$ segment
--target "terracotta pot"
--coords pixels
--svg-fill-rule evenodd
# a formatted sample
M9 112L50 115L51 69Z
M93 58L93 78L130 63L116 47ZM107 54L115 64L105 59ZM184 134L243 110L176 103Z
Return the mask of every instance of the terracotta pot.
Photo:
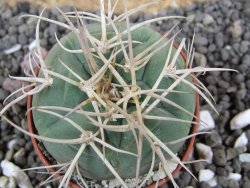
M34 138L31 138L34 148L38 156L41 160L44 165L47 166L51 165L51 160L50 162L43 153L41 149L38 144L38 140ZM188 139L184 145L185 149L185 151L180 155L182 155L181 159L183 162L187 160L193 148L194 143L195 139L195 136L194 136L189 139ZM33 120L32 112L33 111L29 110L27 115L28 127L28 131L35 134L37 133ZM199 100L199 96L197 92L196 93L196 105L195 112L194 116L199 117L200 107ZM198 126L198 119L194 119L195 123L192 124L192 127L189 134L193 134L197 132ZM32 106L32 96L28 96L27 101L27 109L30 109ZM169 178L167 176L166 178L161 180L158 182L158 186L160 186L168 182ZM178 165L176 169L172 172L173 177L174 176L181 170L182 166ZM80 188L80 186L75 183L71 182L69 184L71 188ZM182 50L181 55L185 61L187 59L186 55ZM156 184L157 183L150 184L152 185L147 186L147 188L155 188ZM56 172L56 168L49 168L48 170L52 172ZM62 174L59 173L55 175L62 178ZM175 48L178 48L178 44L174 43Z

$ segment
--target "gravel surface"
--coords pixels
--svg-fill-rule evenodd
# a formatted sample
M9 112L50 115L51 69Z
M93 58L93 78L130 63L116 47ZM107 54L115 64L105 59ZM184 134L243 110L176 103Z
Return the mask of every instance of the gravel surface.
M157 16L176 15L182 15L188 17L187 21L183 21L180 25L183 30L181 35L186 36L191 39L195 30L195 37L194 44L196 51L194 59L194 64L209 67L220 67L236 69L240 73L230 72L218 72L206 73L203 77L201 74L200 79L212 94L216 102L216 108L219 114L214 113L209 106L201 99L201 109L207 114L212 116L215 126L210 128L211 134L199 136L196 141L199 145L194 148L194 152L192 158L194 160L210 156L212 163L199 162L188 165L201 182L197 181L186 172L182 171L176 179L178 185L182 188L208 188L212 187L221 188L250 188L250 145L248 141L250 138L249 118L250 100L250 47L250 2L247 0L221 0L215 3L195 4L190 6L185 9L171 10L159 10L158 15L140 14L131 18L131 21L137 22ZM26 13L38 14L43 8L24 3L19 3L14 7L0 6L0 110L3 106L2 102L19 83L14 83L7 79L8 75L24 75L21 66L24 56L29 52L30 44L34 41L35 35L35 20L31 18L18 20L18 17ZM41 163L34 151L31 143L30 138L15 130L3 122L1 122L0 131L0 161L6 160L12 162L22 169L30 167L40 166ZM59 37L64 34L64 30L55 25L42 22L40 35L41 39L41 44L45 50L49 50L56 41L54 35L56 31ZM14 106L7 114L15 122L25 127L26 125L24 101ZM45 179L48 175L29 171L27 173L34 187L38 187L39 182ZM171 22L163 21L151 25L160 32L164 32L171 26ZM49 9L44 14L44 16L63 21L63 19L55 9ZM16 187L16 184L12 177L8 179L10 187ZM3 175L3 169L0 167L0 183L6 180ZM63 11L69 11L74 9L68 7L63 7ZM171 183L161 187L163 188L172 187ZM48 184L47 187L56 187L56 184ZM204 121L209 117L204 116Z

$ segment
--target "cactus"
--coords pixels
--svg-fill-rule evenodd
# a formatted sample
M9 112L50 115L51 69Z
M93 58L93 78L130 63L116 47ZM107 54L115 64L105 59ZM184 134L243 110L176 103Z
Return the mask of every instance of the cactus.
M65 14L59 9L67 24L62 23L42 17L42 12L40 16L32 16L38 19L36 34L37 42L37 56L40 64L38 76L31 66L31 77L14 77L12 78L32 83L16 92L23 92L23 95L12 101L3 108L0 114L2 119L7 121L22 132L42 141L46 149L58 163L58 167L68 167L59 187L67 186L70 178L75 171L84 185L87 186L85 179L106 180L116 178L122 186L126 187L125 178L136 178L135 188L143 186L154 170L162 166L165 173L172 181L174 187L178 187L175 182L168 167L168 161L172 160L183 167L192 174L185 166L176 155L183 146L190 133L190 129L194 120L199 118L194 116L197 92L214 108L209 99L203 94L202 89L208 92L198 80L194 74L209 71L227 70L218 68L191 67L193 52L192 44L185 51L185 39L181 40L179 46L175 45L174 39L178 33L173 32L176 25L165 34L161 35L146 25L153 22L172 18L179 19L184 18L177 16L157 18L133 25L129 21L129 16L146 6L144 5L128 12L124 2L125 13L115 17L111 8L111 2L108 1L108 14L106 15L104 9L104 1L100 0L100 5L101 12L100 16L89 13L77 11ZM9 120L4 114L9 107L29 95L33 96L31 109L38 134L32 134L22 129ZM61 39L57 43L50 51L45 59L42 57L39 41L39 28L41 20L50 21L71 31ZM97 23L85 24L85 20L93 20ZM77 27L72 23L72 19L76 19ZM146 175L143 180L139 182L139 177ZM182 50L186 53L187 57L181 55Z

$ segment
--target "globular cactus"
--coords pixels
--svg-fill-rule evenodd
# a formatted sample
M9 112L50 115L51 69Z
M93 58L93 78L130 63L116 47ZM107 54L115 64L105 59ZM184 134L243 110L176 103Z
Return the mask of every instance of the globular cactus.
M38 110L33 110L34 121L39 134L47 137L65 139L74 139L93 135L100 130L100 133L96 137L117 148L126 151L136 154L138 153L138 147L136 143L142 142L141 150L140 175L147 173L151 165L152 156L151 139L146 130L146 128L159 139L164 143L176 140L185 137L189 134L195 108L195 91L187 85L183 83L178 84L175 89L182 93L170 93L165 97L166 101L170 101L190 112L190 114L184 113L174 106L163 101L146 113L147 109L155 100L159 95L154 93L153 87L164 69L166 69L166 60L170 49L170 45L165 46L154 55L146 64L139 69L140 64L136 61L132 63L126 60L125 55L122 51L112 58L112 52L119 51L120 45L117 49L111 48L103 53L116 73L118 77L108 67L103 71L102 75L93 80L90 79L98 73L92 74L90 70L88 60L83 53L76 54L69 52L65 52L58 44L52 48L47 57L45 63L49 70L57 73L75 82L75 85L60 78L53 78L53 84L37 94L33 95L33 106L54 106L80 110L86 112L103 113L100 115L96 114L89 118L87 114L52 110L74 122L80 126L83 130L79 130L63 118ZM86 147L78 161L79 167L84 177L100 180L114 178L113 175L91 147ZM131 178L136 176L137 156L117 152L107 147L105 150L105 158L111 163L114 168L122 178ZM161 39L161 35L148 27L142 27L131 32L131 37L135 42L132 47L134 57L139 56L139 54ZM73 145L44 142L46 148L53 157L61 163L69 162L76 154L81 144ZM72 31L60 41L64 47L73 50L82 49L77 37ZM92 24L87 27L89 34L99 40L101 40L101 26L98 24ZM157 89L165 90L163 93L176 81L172 78L162 77ZM99 72L105 64L98 55L92 57L97 66ZM184 68L187 64L180 54L174 65L180 68ZM173 153L177 153L184 143L183 142L168 146ZM107 42L116 35L112 27L107 27ZM118 31L123 32L127 28L125 23L115 25ZM190 122L177 122L170 119L158 119L156 117L181 119ZM130 66L134 66L136 80L132 83L132 74ZM165 39L154 48L158 48L165 43L167 39ZM116 129L123 125L129 125L122 130ZM147 97L153 98L147 103L143 103ZM124 35L122 41L128 41L128 36ZM93 103L96 103L98 111L95 111ZM102 150L102 144L97 144L98 148ZM193 82L190 75L186 79ZM100 129L103 125L103 138ZM157 168L159 160L153 165ZM172 53L175 54L176 50L172 48ZM166 155L166 159L170 159L170 155ZM143 134L140 141L139 134ZM120 76L123 82L118 81ZM85 84L88 80L92 80L89 83ZM150 94L144 91L150 90ZM139 93L131 97L135 92ZM107 125L112 128L104 128ZM93 95L98 95L98 99ZM43 76L41 72L39 77ZM138 108L135 103L139 104Z
M203 85L196 79L195 73L214 70L223 70L200 67L191 68L193 50L190 44L186 50L184 38L177 47L174 41L177 34L173 32L175 26L163 36L146 25L153 22L170 18L183 19L177 16L158 18L135 24L129 24L129 16L144 6L128 11L124 2L125 13L117 17L113 16L113 10L109 0L107 16L104 11L104 1L101 0L101 16L79 11L66 14L59 10L66 20L67 24L62 23L45 18L41 16L35 16L38 20L36 35L37 39L37 56L40 64L38 76L31 67L32 76L15 78L21 80L31 82L31 85L19 90L24 95L9 103L1 112L1 117L17 128L15 124L9 121L3 114L9 107L26 96L32 95L32 111L34 123L38 133L37 135L20 130L33 137L41 139L46 149L61 166L68 167L59 187L66 186L74 171L86 187L85 179L106 180L117 178L122 186L126 187L125 178L136 178L135 187L143 186L153 171L162 166L166 174L177 188L168 166L168 161L172 160L189 171L176 155L183 146L190 133L193 120L199 119L195 115L196 93L200 94L211 104L207 97L203 94L200 88L205 89ZM39 26L41 20L49 21L71 30L68 34L58 41L56 45L51 49L46 58L42 57L39 42ZM97 21L91 24L84 24L86 19ZM139 177L146 175L146 178L139 182ZM72 23L71 18L76 20L77 26ZM187 53L187 58L182 54Z

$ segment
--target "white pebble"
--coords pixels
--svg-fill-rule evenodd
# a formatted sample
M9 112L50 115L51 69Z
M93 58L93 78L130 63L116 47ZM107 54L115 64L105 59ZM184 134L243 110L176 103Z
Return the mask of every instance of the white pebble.
M121 185L120 181L116 179L113 179L109 181L109 188L113 188L121 186Z
M0 178L0 187L3 188L16 188L17 186L14 178L13 177L9 177L3 176L1 177Z
M250 162L250 153L244 153L239 155L239 160L242 162Z
M19 187L22 188L31 188L34 186L32 186L30 181L26 173L25 173L17 166L11 162L7 161L8 160L3 160L1 163L1 167L4 175L8 177L13 177L16 181Z
M33 50L36 46L37 43L36 40L34 40L29 44L28 49L29 47L29 51Z
M201 182L205 181L203 182L207 182L213 178L215 174L214 172L208 169L202 169L204 170L200 170L199 175L199 181Z
M12 139L14 140L10 140L7 144L7 148L10 150L14 149L14 146L18 143L18 139Z
M164 170L161 164L160 167L153 175L153 181L157 181L161 179L164 179L167 175ZM168 166L167 167L168 169L171 173L177 168L178 164L173 162L172 161L173 160L168 161L167 164Z
M232 180L239 181L241 180L242 176L241 174L237 173L229 173L227 178Z
M207 161L210 165L212 162L213 157L213 153L211 147L207 145L201 143L197 143L196 145L196 149L200 158L203 159L207 160Z
M234 146L234 148L241 147L242 146L246 146L248 142L248 139L245 132L243 132L236 140Z
M1 176L0 179L0 187L6 187L9 180L8 177L4 176Z
M207 181L208 184L212 187L218 186L216 185L218 184L216 178L214 176L211 180Z
M230 123L230 126L231 130L234 130L243 128L250 124L250 109L246 110L237 114L238 115L234 116Z
M8 55L9 54L13 53L21 49L21 45L19 44L17 44L12 47L8 49L4 50L4 53Z
M205 111L201 111L200 114L200 118L201 126L199 126L198 131L205 131L213 129L215 127L215 123L213 118L211 114L208 110L203 110Z

